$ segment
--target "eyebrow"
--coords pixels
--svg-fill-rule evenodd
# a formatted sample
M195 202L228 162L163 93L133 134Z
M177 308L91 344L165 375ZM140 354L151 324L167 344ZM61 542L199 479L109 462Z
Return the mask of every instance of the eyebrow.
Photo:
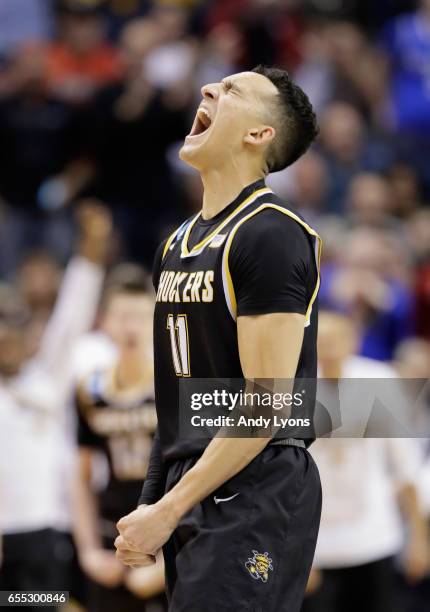
M241 92L242 91L240 87L236 84L236 82L228 78L224 79L222 81L223 86L228 89L233 89L237 91L237 92Z

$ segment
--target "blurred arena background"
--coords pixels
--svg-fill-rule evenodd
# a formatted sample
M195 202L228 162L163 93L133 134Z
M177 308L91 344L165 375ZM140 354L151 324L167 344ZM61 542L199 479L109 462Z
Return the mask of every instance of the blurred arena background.
M178 145L189 130L202 85L261 63L286 67L311 98L319 118L321 134L314 148L292 167L269 177L268 184L319 231L324 241L321 292L321 369L325 376L430 378L430 0L36 0L0 0L0 532L3 542L0 589L61 588L71 591L73 605L89 610L164 610L157 576L119 569L110 550L111 523L133 496L122 497L108 472L112 467L111 447L78 435L82 385L94 371L109 371L120 353L144 346L148 370L150 334L123 328L124 304L114 306L103 287L139 285L140 265L149 270L156 246L179 222L199 209L202 192L198 176L177 158ZM305 608L310 611L349 612L363 589L372 603L361 612L426 612L430 606L427 520L430 516L430 442L423 440L360 442L330 450L317 442L314 450L327 491L320 542ZM85 508L72 485L87 447L91 447L91 474L84 483L99 501L108 487L113 510L94 510L98 534L79 525L76 548L71 535ZM324 584L342 596L317 601ZM112 592L111 608L93 587ZM145 466L132 473L138 491ZM392 576L382 562L374 573L371 564L389 559ZM420 418L430 420L429 397ZM145 433L148 442L154 427L148 418ZM366 490L360 466L373 485ZM139 313L151 325L144 307Z

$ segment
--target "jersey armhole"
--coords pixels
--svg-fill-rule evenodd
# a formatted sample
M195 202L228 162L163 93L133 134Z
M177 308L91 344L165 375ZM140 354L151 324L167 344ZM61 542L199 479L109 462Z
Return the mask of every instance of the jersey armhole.
M237 302L229 264L229 256L232 243L237 232L242 224L263 210L271 208L288 216L294 220L306 230L308 234L314 237L316 241L315 250L315 259L317 274L317 280L305 314L305 327L309 325L313 305L316 299L320 285L320 267L322 244L322 240L318 233L299 217L291 211L275 204L269 203L261 205L256 209L245 216L233 227L229 234L224 248L222 264L222 279L225 297L228 309L234 321L237 321Z

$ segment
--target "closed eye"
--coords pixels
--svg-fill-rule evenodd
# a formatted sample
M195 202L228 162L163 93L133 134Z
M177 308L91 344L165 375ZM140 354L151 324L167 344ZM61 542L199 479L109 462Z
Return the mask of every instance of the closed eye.
M228 81L223 81L223 86L226 93L231 92L235 93L239 93L239 91L236 85L232 82L227 80Z

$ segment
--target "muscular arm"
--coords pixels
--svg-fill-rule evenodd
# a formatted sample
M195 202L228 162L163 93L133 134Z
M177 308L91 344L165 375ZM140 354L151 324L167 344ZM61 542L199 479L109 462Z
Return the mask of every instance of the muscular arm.
M139 505L156 503L162 496L164 492L166 476L161 454L161 448L158 431L157 429L154 438L148 468L139 500Z
M154 436L148 468L139 500L138 505L154 504L161 498L164 492L165 486L166 473L162 458L161 446L158 427ZM161 268L162 255L166 244L166 239L159 246L155 255L152 273L152 279L155 292L157 292Z
M240 358L243 372L246 378L281 379L294 379L303 339L304 316L292 313L276 313L264 315L238 318L238 338ZM269 442L271 438L226 438L216 437L210 443L202 456L192 469L187 472L181 480L163 499L163 503L170 506L179 518L216 489L239 472L257 456ZM254 340L249 343L249 337Z
M191 470L187 472L175 487L154 505L142 506L118 523L121 535L117 543L120 548L123 541L129 551L122 553L120 549L118 556L126 562L136 562L142 552L153 555L168 538L182 516L216 489L243 469L260 453L272 438L226 438L216 437L210 443L202 456ZM240 317L238 321L238 337L240 357L243 371L246 378L294 379L302 344L305 320L304 315L292 313L274 313L264 315ZM143 520L138 520L141 513ZM249 342L251 336L253 341Z

